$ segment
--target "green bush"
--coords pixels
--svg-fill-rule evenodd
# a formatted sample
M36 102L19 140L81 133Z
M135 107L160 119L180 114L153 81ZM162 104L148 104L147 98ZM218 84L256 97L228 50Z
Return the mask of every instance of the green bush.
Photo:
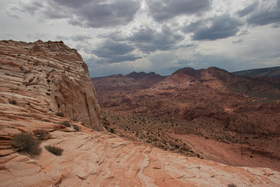
M31 155L39 155L41 153L41 149L39 147L40 142L34 138L31 134L25 133L21 133L16 135L15 135L13 139L12 140L12 146L19 152L23 152L27 153Z
M73 125L73 129L77 130L75 131L80 131L82 129L77 125Z
M71 123L68 121L62 121L64 122L60 123L66 127L71 127Z
M49 151L51 153L57 156L58 156L62 155L63 149L59 148L59 147L47 145L46 147L45 145L45 149Z

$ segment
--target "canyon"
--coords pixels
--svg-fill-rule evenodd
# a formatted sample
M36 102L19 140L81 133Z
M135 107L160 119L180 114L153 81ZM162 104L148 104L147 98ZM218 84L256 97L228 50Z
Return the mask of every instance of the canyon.
M189 90L187 96L185 90L189 88L175 80L179 77L191 84L197 80L190 80L188 69L167 78L152 73L147 80L138 83L133 80L144 80L136 73L131 74L124 84L117 86L120 90L113 88L114 95L110 96L109 87L103 89L104 95L100 94L100 86L109 84L93 83L98 86L96 92L89 75L87 66L77 51L68 47L62 42L46 42L38 41L33 43L10 41L0 41L0 173L0 187L28 186L175 186L280 186L280 173L276 162L279 148L274 143L264 144L270 142L279 141L278 135L270 136L272 131L277 133L278 112L278 90L268 85L261 85L250 87L250 82L246 82L246 95L250 95L254 89L261 90L260 94L270 97L255 105L248 105L248 102L254 102L253 98L234 94L221 96L228 92L228 88L218 81L202 81L206 78L213 78L213 74L205 72L193 75L199 77L199 87L193 89L193 95ZM241 135L241 142L236 142L236 146L246 140L258 148L267 148L262 153L269 150L275 151L266 163L274 161L275 167L263 163L259 165L229 164L225 161L221 163L207 155L211 151L201 152L206 143L209 143L208 149L225 146L222 136L233 138L228 140L228 147L236 141L234 137L243 133L249 135L247 139ZM21 133L28 133L36 138L37 131L49 134L40 143L41 154L35 156L16 150L12 143L15 136ZM224 118L231 117L226 114L236 111L243 112L246 117L260 113L266 117L259 116L254 119L263 123L272 122L257 131L254 122L250 128L241 128L238 123L229 123L227 135L222 131ZM199 106L211 97L209 107L216 102L223 103L224 110L220 111L221 106L217 106L217 110L210 113ZM60 156L51 153L44 146L59 146L63 151ZM189 97L198 102L191 111L184 99L189 102ZM193 125L197 130L185 128L182 124L187 121L193 121ZM200 93L209 96L199 102L195 93ZM262 147L259 141L250 141L264 132L268 133L261 136ZM170 94L176 94L176 101L170 99ZM171 116L176 117L175 122L167 121ZM216 97L217 90L225 90L220 95ZM218 70L214 70L223 75L228 73ZM135 84L134 87L127 86L130 82ZM139 123L139 114L144 123ZM215 124L210 129L204 126ZM122 86L126 87L126 91L121 90ZM235 100L241 104L236 106ZM243 120L237 116L235 120ZM147 128L150 123L155 124ZM135 117L133 122L130 116ZM152 135L157 132L159 136ZM150 139L158 137L155 141ZM191 146L187 141L193 142ZM206 93L205 88L210 88ZM221 150L220 154L226 153ZM218 158L217 154L211 153ZM219 137L222 141L218 142ZM204 138L205 142L200 139Z
M134 85L139 84L144 80L146 87L142 88L130 86L128 81L124 85L133 89L127 90L119 83L131 78L130 75L118 76L117 80L114 76L93 79L97 90L97 96L103 109L103 119L106 123L105 127L116 134L149 143L164 149L181 153L187 155L216 161L235 166L268 167L279 170L280 149L278 145L280 141L280 125L280 92L279 85L264 78L255 78L236 75L215 67L211 67L207 69L196 70L191 68L180 69L169 76L163 77L155 83L150 74L140 73L137 79L131 80ZM118 88L114 87L119 84Z

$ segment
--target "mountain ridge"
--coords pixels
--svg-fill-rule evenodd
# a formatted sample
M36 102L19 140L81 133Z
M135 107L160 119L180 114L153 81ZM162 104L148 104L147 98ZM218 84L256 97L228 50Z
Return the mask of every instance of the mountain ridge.
M275 77L276 78L280 78L280 66L275 66L277 67L260 68L245 70L244 70L233 72L234 74L244 76L253 77L257 78L255 77L264 77L271 78Z

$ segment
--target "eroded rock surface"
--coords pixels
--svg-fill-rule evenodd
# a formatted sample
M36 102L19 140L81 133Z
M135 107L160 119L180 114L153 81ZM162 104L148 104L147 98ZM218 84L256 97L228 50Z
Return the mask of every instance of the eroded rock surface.
M213 162L190 157L188 158L177 154L164 151L150 146L120 138L116 136L98 132L92 132L84 128L82 132L68 132L56 131L51 133L53 138L47 141L43 142L41 146L48 145L55 145L64 148L63 156L56 156L44 150L38 158L30 158L24 155L14 154L1 159L1 167L0 174L1 182L0 186L6 187L13 186L102 186L170 186L226 186L233 183L237 186L279 186L280 182L280 173L270 169L260 168L251 168L233 167Z
M99 121L99 108L95 96L95 91L89 78L87 66L83 61L81 57L76 50L68 47L62 42L46 42L38 41L34 43L30 43L9 41L0 41L0 50L0 101L1 105L6 105L10 103L17 103L17 107L22 107L32 113L43 113L54 114L61 111L66 116L72 119L81 121L86 125L97 130L102 130Z

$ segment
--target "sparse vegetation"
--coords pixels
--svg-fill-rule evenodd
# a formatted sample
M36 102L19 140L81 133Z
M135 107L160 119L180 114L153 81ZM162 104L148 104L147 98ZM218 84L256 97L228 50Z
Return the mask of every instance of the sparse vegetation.
M115 133L115 130L112 128L108 128L107 130L111 133Z
M77 125L73 125L73 129L77 131L80 131L82 129Z
M57 156L61 156L63 151L63 149L55 146L46 145L48 146L45 146L45 149L49 151L51 153Z
M74 117L72 120L76 122L79 121L77 117Z
M16 100L9 100L9 104L16 105L17 104Z
M42 129L38 129L33 131L34 136L38 138L40 140L46 140L50 138L50 135L48 131Z
M68 121L62 121L64 122L60 123L66 127L71 127L71 123Z
M64 117L64 113L62 112L57 112L56 115L62 117Z
M16 150L16 151L20 152L24 152L29 154L33 156L34 155L39 155L41 151L41 149L39 147L40 142L33 137L32 134L26 133L22 133L15 135L13 139L12 140L12 145Z

